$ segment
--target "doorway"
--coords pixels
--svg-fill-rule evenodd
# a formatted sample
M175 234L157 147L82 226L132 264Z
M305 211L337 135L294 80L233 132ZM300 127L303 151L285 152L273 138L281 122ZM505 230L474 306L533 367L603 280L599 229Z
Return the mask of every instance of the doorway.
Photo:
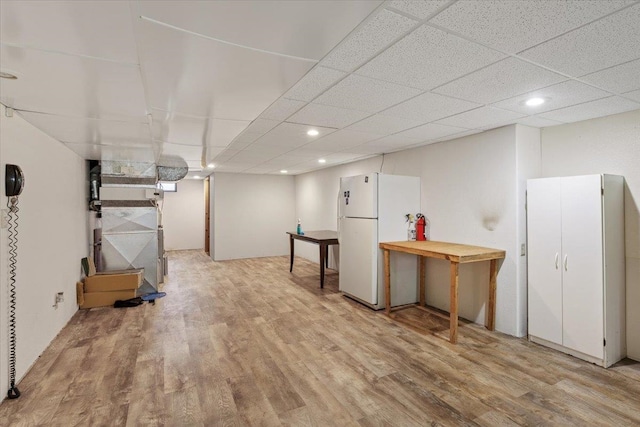
M210 175L204 179L204 187L205 209L205 242L204 246L206 254L210 256Z

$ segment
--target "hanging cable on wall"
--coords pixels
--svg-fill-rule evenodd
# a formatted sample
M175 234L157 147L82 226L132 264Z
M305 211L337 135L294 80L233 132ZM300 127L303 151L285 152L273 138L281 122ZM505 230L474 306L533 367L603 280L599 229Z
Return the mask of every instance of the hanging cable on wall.
M17 245L18 237L17 221L19 209L18 206L18 196L9 197L7 205L9 209L8 231L9 255L8 259L9 265L9 363L9 373L10 387L8 391L8 399L14 399L20 397L20 392L15 384L16 376L16 346L17 342L16 333L16 284Z
M16 377L16 346L17 342L16 333L16 279L17 257L18 229L18 197L21 193L24 185L24 177L22 171L19 166L15 165L7 164L5 178L5 191L8 198L7 204L8 210L8 237L9 291L9 373L10 387L7 395L9 400L18 398L21 394L15 383Z

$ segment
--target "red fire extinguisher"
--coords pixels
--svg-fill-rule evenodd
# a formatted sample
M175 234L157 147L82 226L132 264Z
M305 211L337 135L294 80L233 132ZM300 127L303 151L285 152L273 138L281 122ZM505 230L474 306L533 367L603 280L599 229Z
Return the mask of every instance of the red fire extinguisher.
M424 215L423 215L419 213L416 216L417 220L416 225L416 240L419 241L424 241L426 240L425 233L426 221Z

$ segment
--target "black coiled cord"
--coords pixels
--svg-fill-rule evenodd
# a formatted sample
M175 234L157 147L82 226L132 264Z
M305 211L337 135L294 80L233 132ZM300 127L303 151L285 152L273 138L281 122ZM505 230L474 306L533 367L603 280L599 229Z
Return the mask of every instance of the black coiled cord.
M9 258L8 256L9 266L9 365L10 387L8 391L8 399L15 399L20 397L20 392L15 384L16 374L16 346L17 342L16 335L16 288L15 284L16 280L17 249L18 235L18 197L14 196L8 199L7 206L9 209L8 228Z

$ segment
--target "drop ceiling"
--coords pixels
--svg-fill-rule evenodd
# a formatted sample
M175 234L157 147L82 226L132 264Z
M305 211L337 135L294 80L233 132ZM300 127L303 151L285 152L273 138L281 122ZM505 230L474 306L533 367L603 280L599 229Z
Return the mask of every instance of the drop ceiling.
M0 102L86 159L161 163L164 157L181 157L190 167L190 175L205 176L214 171L268 174L284 171L297 174L373 156L463 136L514 123L546 127L640 109L640 4L637 0L405 1L20 1L0 1L0 70L17 75L17 80L0 79ZM524 105L531 96L547 100L536 108ZM312 127L320 132L317 136L306 135Z

